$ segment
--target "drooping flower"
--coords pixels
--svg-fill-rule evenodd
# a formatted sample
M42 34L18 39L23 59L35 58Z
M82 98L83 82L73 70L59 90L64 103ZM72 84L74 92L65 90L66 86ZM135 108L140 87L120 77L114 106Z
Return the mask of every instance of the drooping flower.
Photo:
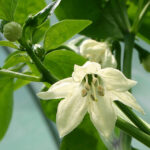
M118 100L134 109L138 111L143 112L142 108L137 104L135 99L132 94L128 92L129 89L136 85L136 81L131 80L126 78L120 71L112 68L108 68L102 69L101 68L100 64L93 62L88 61L82 66L75 65L74 70L72 77L61 80L52 85L47 92L42 92L38 93L39 97L46 100L51 99L65 98L59 103L56 118L56 124L61 138L66 135L73 130L80 124L84 117L88 111L91 120L98 131L105 137L109 137L114 128L117 117L117 112L114 107L113 101Z
M80 51L81 55L87 58L91 61L95 62L100 63L102 68L110 67L115 68L117 67L117 63L115 59L114 55L112 55L111 51L107 43L108 42L98 42L94 40L90 39L85 40L83 43L82 43L80 47Z

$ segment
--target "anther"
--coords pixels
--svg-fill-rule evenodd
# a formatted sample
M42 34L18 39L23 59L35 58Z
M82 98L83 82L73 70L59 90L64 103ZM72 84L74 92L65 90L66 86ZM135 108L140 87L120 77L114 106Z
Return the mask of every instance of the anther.
M87 90L90 90L90 85L87 83L85 83L84 86Z
M103 87L99 85L97 88L98 88L98 93L100 96L104 96L104 91Z
M81 91L82 97L85 97L87 95L87 91L88 90L84 89Z

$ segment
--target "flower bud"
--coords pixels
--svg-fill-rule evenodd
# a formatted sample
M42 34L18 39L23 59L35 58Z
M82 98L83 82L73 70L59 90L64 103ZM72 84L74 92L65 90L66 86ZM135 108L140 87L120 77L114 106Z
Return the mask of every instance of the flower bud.
M22 34L22 29L21 25L15 22L10 22L6 24L5 24L3 29L3 33L6 39L12 42L13 42L21 38Z
M40 44L35 44L33 48L36 55L37 56L42 60L44 56L45 52L43 48Z
M146 71L150 72L150 55L148 55L145 57L146 58L142 60L142 64L144 68Z
M102 67L103 68L107 67L111 67L116 68L117 64L115 58L112 54L110 49L109 48L108 44L105 42L98 42L94 40L89 39L87 40L86 40L82 43L80 47L80 51L81 55L87 58L91 61L100 63Z

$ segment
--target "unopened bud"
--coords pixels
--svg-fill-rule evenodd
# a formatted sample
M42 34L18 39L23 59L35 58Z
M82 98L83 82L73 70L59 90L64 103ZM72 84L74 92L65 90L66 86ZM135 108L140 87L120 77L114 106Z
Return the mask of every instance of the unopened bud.
M42 60L44 56L45 52L45 51L41 45L39 44L35 44L33 48L36 55Z
M21 25L15 22L10 22L6 24L5 24L3 29L3 33L6 39L12 42L16 41L20 39L22 35L22 29Z

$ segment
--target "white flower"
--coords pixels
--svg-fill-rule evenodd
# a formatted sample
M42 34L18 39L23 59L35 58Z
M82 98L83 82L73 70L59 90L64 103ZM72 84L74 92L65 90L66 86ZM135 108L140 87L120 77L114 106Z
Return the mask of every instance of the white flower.
M102 68L111 67L115 68L117 67L117 63L115 59L114 55L112 55L112 54L107 43L105 42L98 42L94 40L89 39L87 40L86 40L82 43L80 47L80 51L81 55L87 58L91 61L100 63L102 67Z
M142 108L137 104L135 98L127 91L131 88L136 84L136 81L131 80L126 78L121 72L115 69L111 68L101 69L101 67L98 63L92 62L86 62L83 66L79 66L75 65L74 70L72 77L61 80L51 86L49 90L45 92L38 93L38 96L43 99L52 99L65 98L59 103L57 111L56 120L57 126L60 136L63 137L74 129L80 124L84 117L88 111L91 120L96 128L103 136L107 137L110 135L114 128L117 117L117 114L114 108L113 100L119 100L123 103L141 112L143 112Z

